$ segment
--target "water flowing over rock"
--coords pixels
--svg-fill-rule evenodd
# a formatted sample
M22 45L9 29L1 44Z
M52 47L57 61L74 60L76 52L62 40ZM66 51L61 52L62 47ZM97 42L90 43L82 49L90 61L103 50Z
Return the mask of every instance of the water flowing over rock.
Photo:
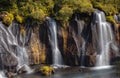
M4 72L0 71L0 78L8 78L6 77Z
M105 16L103 12L98 10L94 10L96 11L91 16L84 14L79 13L73 14L73 17L69 20L71 21L67 22L66 27L61 26L61 21L54 20L53 18L47 17L46 18L45 22L42 23L44 24L37 24L37 27L30 23L32 22L30 21L34 21L29 19L25 24L19 24L14 22L8 27L6 27L1 21L0 24L0 67L1 71L5 69L10 69L10 68L19 70L20 69L24 69L30 73L31 71L30 67L27 65L32 64L32 65L37 64L46 64L50 65L53 64L53 66L62 66L63 64L71 66L98 66L109 65L111 60L115 60L113 59L120 54L117 46L120 46L120 28L119 19L120 17L118 15L114 16L115 20L116 20L117 24L114 26L106 21ZM0 73L0 76L3 76L2 73Z
M95 11L93 17L93 22L91 28L92 26L92 32L94 33L93 36L94 36L93 39L93 44L96 46L94 46L96 53L97 51L96 61L96 65L98 66L102 66L109 65L110 63L110 59L111 47L114 51L114 53L118 51L115 40L115 35L114 37L113 31L111 27L112 27L111 24L110 25L107 21L106 23L105 15L102 11L96 10Z
M78 56L82 57L81 58L80 62L80 66L84 66L85 56L85 47L86 43L84 37L82 37L83 32L85 25L84 27L85 23L84 21L77 18L77 15L75 19L75 20L77 23L78 29L78 33L77 34L78 40L74 39L76 43L78 52ZM75 38L74 34L75 35L74 31L75 33L75 30L73 30L73 39L74 38Z
M2 62L1 66L6 68L13 67L13 66L18 70L22 67L27 65L29 64L29 60L27 52L27 48L26 43L27 45L30 36L30 32L27 27L25 30L19 28L21 27L16 23L13 22L9 27L7 27L0 22L0 44L1 42L0 47L1 56L0 57ZM30 70L27 71L30 72ZM17 65L17 69L16 67Z
M120 46L120 12L118 15L114 15L114 20L115 18L116 24L114 26L115 32L114 33L116 34L116 38L119 46Z
M61 47L62 45L64 50L63 54L65 62L65 64L73 66L75 65L84 66L89 66L89 62L88 64L89 60L88 62L89 57L90 56L86 55L86 47L87 49L86 43L89 42L88 37L90 33L88 29L90 28L89 23L91 22L86 22L81 14L76 14L74 15L73 16L73 17L67 25L66 28L63 28L61 29L62 35L63 44L60 45Z
M48 30L49 34L48 32L50 42L51 44L52 49L52 53L53 65L62 65L63 63L62 56L60 51L58 47L57 34L57 27L55 26L57 26L55 21L51 18L50 17L46 17L47 22L48 20L48 24L49 32Z

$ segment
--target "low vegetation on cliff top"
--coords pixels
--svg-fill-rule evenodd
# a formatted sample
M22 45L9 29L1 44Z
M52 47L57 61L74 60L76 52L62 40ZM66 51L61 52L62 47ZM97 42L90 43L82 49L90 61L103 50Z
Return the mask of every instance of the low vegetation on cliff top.
M15 18L18 23L24 23L27 19L28 21L28 18L41 23L44 21L46 16L48 16L53 17L53 18L62 22L65 23L68 21L69 21L73 14L77 12L78 13L84 13L89 15L93 12L94 8L97 8L105 12L106 16L111 16L118 13L120 10L120 0L0 0L0 12L5 11L9 13L8 16L4 17L3 20L5 24L9 25L12 21ZM108 17L108 21L111 21L111 17ZM112 22L114 22L113 20Z

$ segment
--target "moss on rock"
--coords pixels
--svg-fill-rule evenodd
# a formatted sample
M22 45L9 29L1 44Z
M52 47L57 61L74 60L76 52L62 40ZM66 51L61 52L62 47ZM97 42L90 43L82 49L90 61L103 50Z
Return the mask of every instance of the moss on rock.
M106 20L111 23L115 24L116 23L113 17L114 16L106 16Z
M9 13L6 13L8 14L3 17L3 23L9 26L12 22L14 19L14 18L13 14Z
M23 23L23 17L19 15L18 15L15 17L17 22L19 23Z
M54 68L53 68L49 66L42 66L40 69L41 74L46 75L44 76L49 76L53 74L54 72Z

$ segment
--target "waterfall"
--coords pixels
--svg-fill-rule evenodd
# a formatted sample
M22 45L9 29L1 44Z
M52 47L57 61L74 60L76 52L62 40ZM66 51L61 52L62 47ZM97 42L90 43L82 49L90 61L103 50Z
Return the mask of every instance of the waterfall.
M4 75L6 74L2 71L0 71L0 78L8 78Z
M86 45L85 40L82 45L81 56L81 64L80 62L81 65L79 66L84 66L85 54L85 43Z
M118 16L116 15L112 16L114 17L114 19L118 24L119 19L118 21Z
M47 17L46 18L48 22L49 32L48 30L49 34L49 37L52 49L52 56L53 60L52 58L53 64L54 65L58 66L63 64L62 57L61 53L58 47L58 44L57 41L58 43L57 38L57 31L56 24L55 20L51 19L53 18Z
M96 31L98 38L97 42L98 46L97 44L98 49L97 50L96 65L99 66L104 66L109 65L110 57L110 48L111 44L115 43L114 42L114 38L113 33L111 26L107 21L106 23L105 14L103 12L96 10L94 13L93 19L94 19L97 30L97 33Z
M20 32L20 27L17 25L19 24L13 23L8 27L7 28L4 24L3 25L1 21L0 24L0 44L1 42L0 46L1 54L3 54L12 55L9 57L14 59L10 61L14 61L10 63L12 64L10 65L15 65L14 63L18 62L17 63L17 70L18 70L23 67L26 69L27 73L31 73L33 71L31 70L27 70L28 68L30 69L28 65L28 61L29 57L28 59L27 49L25 45L25 44L27 40L27 38L26 38L27 36L22 36L22 34ZM4 57L4 58L9 60L9 59L8 57ZM1 57L3 60L2 60L4 63L4 59ZM9 67L9 63L7 63L8 65Z
M77 45L78 55L81 59L80 62L80 66L84 66L85 54L85 47L86 43L83 37L82 38L82 33L84 28L84 24L85 24L83 20L80 20L78 16L76 14L75 21L77 22L78 30L77 29L78 32L76 36L75 33L76 30L72 30L72 34L76 44Z
M113 17L116 22L116 23L120 23L120 13L113 16Z

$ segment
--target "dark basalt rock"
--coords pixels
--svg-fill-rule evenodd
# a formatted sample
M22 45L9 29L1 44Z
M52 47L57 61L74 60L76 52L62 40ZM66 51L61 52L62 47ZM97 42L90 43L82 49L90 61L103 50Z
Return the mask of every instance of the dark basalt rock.
M116 63L120 61L120 56L119 56L112 58L110 62L111 65L115 65Z

